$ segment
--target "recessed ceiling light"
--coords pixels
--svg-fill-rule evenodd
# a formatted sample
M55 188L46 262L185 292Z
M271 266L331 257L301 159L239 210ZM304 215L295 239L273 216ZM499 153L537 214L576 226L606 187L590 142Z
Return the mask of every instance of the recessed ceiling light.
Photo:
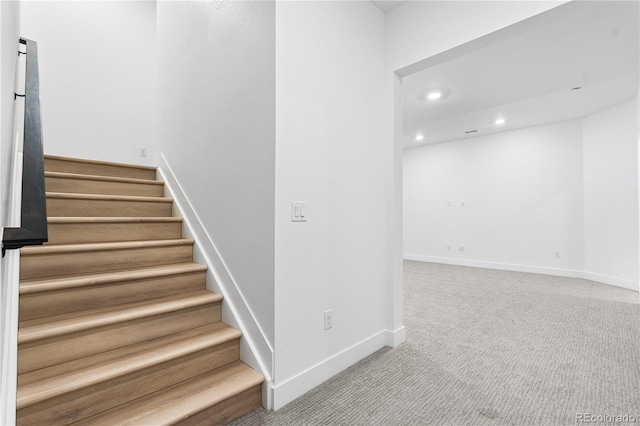
M506 123L506 120L503 118L499 118L494 121L494 124L498 125L502 125Z
M422 141L424 139L424 135L420 134L418 134L417 136L416 134L415 140L418 141Z
M442 92L436 91L432 91L434 92L430 92L427 96L427 99L432 100L436 100L441 98L442 96Z

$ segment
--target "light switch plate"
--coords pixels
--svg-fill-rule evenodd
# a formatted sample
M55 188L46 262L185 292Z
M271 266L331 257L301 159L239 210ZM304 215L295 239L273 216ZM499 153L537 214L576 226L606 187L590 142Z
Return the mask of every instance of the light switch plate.
M307 222L307 209L306 202L296 201L291 201L291 222Z

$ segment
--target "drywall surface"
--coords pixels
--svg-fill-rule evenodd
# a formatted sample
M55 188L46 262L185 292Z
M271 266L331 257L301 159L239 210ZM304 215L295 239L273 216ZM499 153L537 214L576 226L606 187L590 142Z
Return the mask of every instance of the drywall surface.
M638 181L637 108L634 100L583 118L584 200L585 270L593 279L606 282L610 280L619 281L619 285L638 290L638 264L639 260L638 243Z
M210 243L215 245L232 281L220 284L236 286L264 332L264 337L272 346L274 341L274 221L275 175L275 6L273 2L158 2L157 19L158 41L158 131L161 150L184 195L197 215Z
M398 70L508 26L546 11L567 2L566 1L409 1L387 14L387 39L388 67L392 70Z
M13 124L15 69L16 65L20 27L20 2L1 1L0 6L0 201L0 239L7 224L9 192L11 187L11 166L13 155ZM0 261L0 424L15 424L17 365L18 296L19 280L19 250L11 250L4 255Z
M580 270L583 264L582 155L581 120L569 121L405 150L404 155L404 229L405 257L410 259L555 273Z
M0 175L0 227L4 227L6 223L6 217L11 171L11 164L13 156L13 133L15 68L16 66L19 37L20 20L20 2L0 2Z
M45 153L144 164L154 164L155 147L156 63L155 36L156 2L150 1L28 1L22 3L22 36L37 41L39 50ZM139 157L139 147L148 147L148 157Z
M637 107L635 99L582 119L404 150L404 257L410 259L581 277L638 291L638 182Z
M389 301L385 299L386 284L385 179L383 171L386 166L384 128L384 16L371 2L278 2L276 8L276 124L276 317L275 406L280 407L354 362L385 345L384 337L387 329L385 314ZM307 222L291 222L291 201L307 202ZM324 331L323 311L333 311L333 328Z

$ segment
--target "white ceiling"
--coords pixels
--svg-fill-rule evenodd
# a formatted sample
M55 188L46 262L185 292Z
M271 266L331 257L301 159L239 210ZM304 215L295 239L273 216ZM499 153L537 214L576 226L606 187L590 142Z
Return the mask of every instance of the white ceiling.
M371 0L372 3L376 6L384 13L386 13L406 2L406 1L397 0L381 1L377 1Z
M417 73L403 78L403 116L405 148L471 137L581 117L634 98L638 90L639 48L639 18L638 1L572 2L562 7L572 6L571 20L563 17L547 20L545 24ZM427 101L424 96L431 90L441 90L445 95L437 101ZM492 121L502 116L508 121L502 126L496 126ZM425 136L421 142L415 140L417 133ZM471 134L464 133L472 130L479 130Z

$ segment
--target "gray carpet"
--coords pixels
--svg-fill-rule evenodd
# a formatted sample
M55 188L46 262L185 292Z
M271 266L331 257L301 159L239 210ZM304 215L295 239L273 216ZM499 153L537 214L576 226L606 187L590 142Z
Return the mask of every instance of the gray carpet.
M576 424L576 413L588 413L594 416L634 415L640 425L640 309L638 293L585 280L406 261L405 266L405 321L408 341L394 349L382 349L276 412L259 409L236 421L234 425L552 425ZM612 424L618 419L608 417L603 424Z

